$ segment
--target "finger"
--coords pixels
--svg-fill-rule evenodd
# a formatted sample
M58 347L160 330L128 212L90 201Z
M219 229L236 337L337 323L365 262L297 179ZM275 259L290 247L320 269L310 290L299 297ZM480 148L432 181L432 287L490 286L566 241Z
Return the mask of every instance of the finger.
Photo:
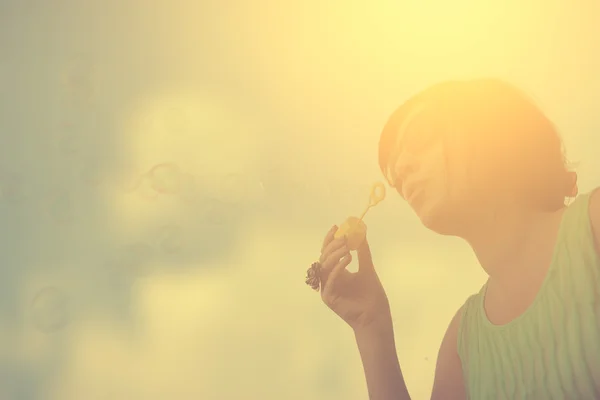
M343 246L328 254L325 259L321 264L321 270L327 273L331 271L335 265L339 262L342 257L349 253L347 246L343 245Z
M326 259L321 263L321 267L319 275L323 286L327 282L329 274L334 267L339 263L342 258L350 253L347 247L345 245L339 249L328 255Z
M330 254L343 247L346 245L346 239L347 238L343 237L341 238L335 239L330 242L321 253L321 256L319 261L322 263L328 258Z
M325 252L324 251L326 247L334 238L335 232L337 231L338 227L335 225L333 225L328 232L325 237L322 244L321 252Z
M359 266L358 267L359 271L363 271L374 270L374 265L372 259L371 251L366 238L365 238L357 250L357 257Z
M336 280L342 272L346 271L346 267L351 263L352 259L352 255L349 253L341 259L333 268L330 273L327 280L327 287L334 285Z

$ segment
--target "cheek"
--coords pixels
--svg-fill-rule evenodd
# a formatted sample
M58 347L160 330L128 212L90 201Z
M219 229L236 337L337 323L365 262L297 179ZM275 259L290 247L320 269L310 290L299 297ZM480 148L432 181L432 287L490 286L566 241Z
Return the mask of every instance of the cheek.
M449 175L448 165L445 154L444 147L441 145L430 148L426 153L421 155L420 175L424 178L426 184L424 189L427 197L427 203L442 203L447 202L451 180L452 179Z
M473 195L473 189L472 172L473 172L471 160L472 160L472 154L470 154L464 145L459 145L451 143L447 143L445 149L443 157L444 169L441 175L445 189L447 199L452 202L463 203Z

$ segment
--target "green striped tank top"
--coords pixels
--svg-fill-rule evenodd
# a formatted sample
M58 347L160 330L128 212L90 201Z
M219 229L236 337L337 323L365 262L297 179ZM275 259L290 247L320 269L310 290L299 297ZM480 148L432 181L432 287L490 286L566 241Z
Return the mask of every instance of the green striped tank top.
M576 198L563 214L551 266L533 303L523 314L507 324L499 326L491 324L484 311L483 302L486 285L477 293L468 298L464 305L458 337L458 352L461 360L466 390L470 399L480 400L485 399L575 399L579 400L600 399L600 259L595 250L588 205L591 192Z

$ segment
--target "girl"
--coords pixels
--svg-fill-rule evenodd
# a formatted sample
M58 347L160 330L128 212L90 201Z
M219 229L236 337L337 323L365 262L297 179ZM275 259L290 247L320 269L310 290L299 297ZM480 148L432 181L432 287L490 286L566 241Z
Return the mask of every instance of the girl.
M391 116L382 133L379 146L379 164L389 183L408 203L426 227L440 234L461 237L469 243L489 278L479 292L469 297L450 322L438 353L432 399L600 399L600 261L597 248L600 236L600 197L595 191L579 196L567 207L564 199L577 196L576 174L567 170L560 139L552 123L526 96L514 87L500 80L480 79L440 83L427 89L406 102ZM359 270L354 274L345 269L352 259L343 239L334 239L335 225L325 236L319 261L311 271L319 278L323 302L353 328L363 364L370 400L410 399L396 354L390 309L387 297L374 269L367 240L357 251Z

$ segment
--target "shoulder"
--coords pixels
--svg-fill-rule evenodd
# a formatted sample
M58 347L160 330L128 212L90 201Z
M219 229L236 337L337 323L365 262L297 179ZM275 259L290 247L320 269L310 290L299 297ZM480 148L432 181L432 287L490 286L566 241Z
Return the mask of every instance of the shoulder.
M464 302L460 308L459 308L451 322L450 326L454 333L459 353L463 354L465 349L464 348L465 337L468 329L467 324L467 319L472 318L472 315L477 312L477 308L481 301L481 296L483 296L486 290L487 282L486 282L479 291L471 294Z
M484 290L486 285L484 285L479 292L471 294L464 302L455 313L448 326L444 339L445 345L453 348L458 354L463 355L464 353L464 341L466 320L472 312L473 308L479 304L479 299Z
M441 361L443 364L449 362L459 365L461 364L459 339L461 327L460 329L464 309L463 305L455 314L448 325L438 352L438 365Z
M466 301L455 313L450 322L447 329L447 335L450 336L450 342L458 348L459 338L462 326L463 317L466 307Z
M590 222L596 246L597 251L600 251L600 191L600 187L596 187L590 194L589 203L589 214Z

